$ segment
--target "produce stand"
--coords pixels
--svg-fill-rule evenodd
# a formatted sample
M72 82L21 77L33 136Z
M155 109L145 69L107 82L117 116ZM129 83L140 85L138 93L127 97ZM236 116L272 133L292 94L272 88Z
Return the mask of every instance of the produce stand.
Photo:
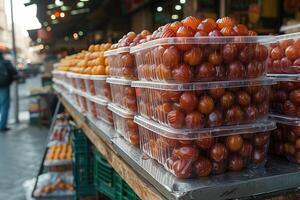
M74 106L59 88L54 86L60 101L68 112L90 140L115 170L128 184L141 199L197 199L201 200L246 199L254 199L252 198L264 199L288 193L296 193L299 186L300 174L300 167L297 165L278 158L271 158L267 164L265 169L253 170L246 170L240 173L228 173L221 175L201 178L194 180L186 180L178 179L156 162L146 156L137 148L131 145L117 134L111 127L100 121L94 121L88 118Z
M49 145L49 141L51 141L51 137L55 128L55 126L57 119L58 114L61 107L62 106L60 102L58 102L55 109L54 113L54 117L52 119L48 134L49 138L47 141L48 144L45 149L43 153L43 156L40 165L39 170L35 178L35 181L33 189L31 194L32 198L39 200L55 199L59 199L70 200L74 198L74 195L72 194L65 194L61 195L61 194L50 195L40 196L35 194L39 186L39 180L42 178L40 177L46 174L44 173L48 173L50 172L48 168L49 167L51 167L51 165L48 166L47 163L47 155L49 151L50 147L48 145ZM55 166L59 166L61 165L52 165ZM64 163L60 166L66 165L64 164ZM59 172L56 174L60 174ZM69 164L70 163L68 163L65 164ZM67 170L66 173L68 172Z

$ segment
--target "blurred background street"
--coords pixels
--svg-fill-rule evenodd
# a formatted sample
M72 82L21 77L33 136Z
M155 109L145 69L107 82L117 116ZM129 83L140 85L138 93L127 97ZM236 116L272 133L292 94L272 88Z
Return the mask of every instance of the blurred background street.
M41 162L47 139L47 127L29 126L29 116L28 107L30 103L30 95L29 91L33 88L41 86L40 76L38 76L27 79L25 83L19 85L20 105L20 124L13 124L13 108L10 112L10 121L9 126L11 130L5 133L0 133L0 200L25 200L25 194L22 185L25 180L35 177L39 169L39 165Z

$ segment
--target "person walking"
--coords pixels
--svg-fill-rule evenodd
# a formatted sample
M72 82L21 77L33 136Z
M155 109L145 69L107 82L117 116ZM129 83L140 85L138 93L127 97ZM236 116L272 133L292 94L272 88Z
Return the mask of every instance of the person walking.
M18 76L18 74L15 68L14 68L9 60L4 59L2 52L0 52L0 132L5 132L9 130L10 130L7 126L8 117L10 104L10 86L13 81L17 80Z

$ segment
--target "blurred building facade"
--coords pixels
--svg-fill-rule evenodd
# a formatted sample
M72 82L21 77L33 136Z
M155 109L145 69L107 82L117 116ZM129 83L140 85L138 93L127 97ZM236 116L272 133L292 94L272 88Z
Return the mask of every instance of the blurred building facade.
M4 0L0 0L0 43L2 43L2 45L9 45L10 41L8 37L9 34L7 22L7 17L5 11L5 7Z

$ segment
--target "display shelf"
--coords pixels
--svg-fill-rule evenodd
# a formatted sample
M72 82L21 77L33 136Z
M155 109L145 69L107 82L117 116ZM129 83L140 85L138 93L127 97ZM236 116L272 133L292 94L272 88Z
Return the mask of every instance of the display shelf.
M265 197L296 190L300 185L300 166L288 162L277 158L271 158L265 169L253 170L246 170L240 173L227 173L222 175L214 176L198 179L194 179L186 180L178 179L166 170L155 161L146 156L137 148L131 145L126 141L115 133L113 129L107 129L107 125L100 121L95 124L85 117L69 103L63 95L59 95L59 98L69 113L80 126L91 141L108 161L111 165L137 194L142 199L180 199L185 200L189 199L210 200L241 199L247 199L257 197L261 199Z

